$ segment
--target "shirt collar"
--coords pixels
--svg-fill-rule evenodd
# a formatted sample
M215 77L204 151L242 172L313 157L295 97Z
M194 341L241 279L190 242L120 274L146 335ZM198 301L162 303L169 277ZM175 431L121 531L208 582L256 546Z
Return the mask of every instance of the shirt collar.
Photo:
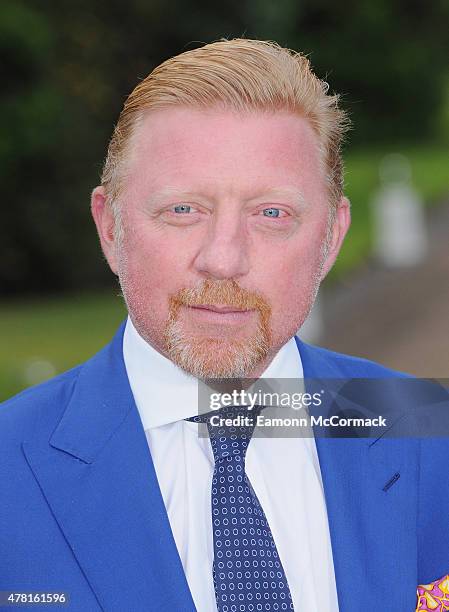
M181 420L198 414L198 380L184 371L160 353L141 337L128 316L123 339L123 353L126 370L133 395L145 430ZM282 378L301 379L304 375L300 356L295 339L291 338L279 351L260 378Z

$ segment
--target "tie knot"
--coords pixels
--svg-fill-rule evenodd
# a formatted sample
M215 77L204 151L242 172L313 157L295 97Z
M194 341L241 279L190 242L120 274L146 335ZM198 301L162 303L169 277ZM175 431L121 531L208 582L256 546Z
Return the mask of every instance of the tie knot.
M209 412L205 414L188 419L198 423L205 422L207 426L215 461L231 461L244 462L248 446L257 423L257 418L262 408L256 405L253 409L247 406L228 406L215 411Z

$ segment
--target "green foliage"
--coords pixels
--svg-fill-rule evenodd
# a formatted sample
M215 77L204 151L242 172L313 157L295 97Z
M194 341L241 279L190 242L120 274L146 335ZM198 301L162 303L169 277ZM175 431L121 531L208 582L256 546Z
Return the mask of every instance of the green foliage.
M111 292L107 294L94 294L90 295L76 294L23 301L10 301L0 305L0 334L2 341L0 348L0 402L27 387L68 369L89 358L110 340L113 332L126 315L122 300Z
M372 243L371 216L370 206L373 195L379 187L378 169L382 158L388 153L400 153L406 156L410 164L412 175L412 185L427 206L434 206L449 194L449 162L446 148L430 147L409 147L360 149L347 153L345 163L345 192L351 201L351 212L352 222L349 234L337 261L328 278L330 282L342 277L350 271L363 263L370 255Z

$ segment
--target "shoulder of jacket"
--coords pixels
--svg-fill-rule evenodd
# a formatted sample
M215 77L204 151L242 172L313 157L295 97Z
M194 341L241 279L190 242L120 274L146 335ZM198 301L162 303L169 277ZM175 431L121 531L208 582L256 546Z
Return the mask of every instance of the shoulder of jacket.
M39 427L44 422L53 417L56 411L61 412L67 404L71 396L79 374L83 366L81 364L47 381L26 389L0 404L0 438L6 440L14 437L14 433L22 434Z

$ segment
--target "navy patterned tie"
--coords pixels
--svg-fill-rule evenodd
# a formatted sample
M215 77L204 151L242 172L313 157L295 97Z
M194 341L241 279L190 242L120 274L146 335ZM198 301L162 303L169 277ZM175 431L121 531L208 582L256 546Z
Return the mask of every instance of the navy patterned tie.
M265 612L294 610L287 580L265 515L245 471L245 456L261 407L255 407L252 411L246 407L227 407L213 412L188 419L197 423L206 421L215 461L212 483L212 515L214 550L213 576L218 612ZM239 419L238 426L211 425L210 416Z

